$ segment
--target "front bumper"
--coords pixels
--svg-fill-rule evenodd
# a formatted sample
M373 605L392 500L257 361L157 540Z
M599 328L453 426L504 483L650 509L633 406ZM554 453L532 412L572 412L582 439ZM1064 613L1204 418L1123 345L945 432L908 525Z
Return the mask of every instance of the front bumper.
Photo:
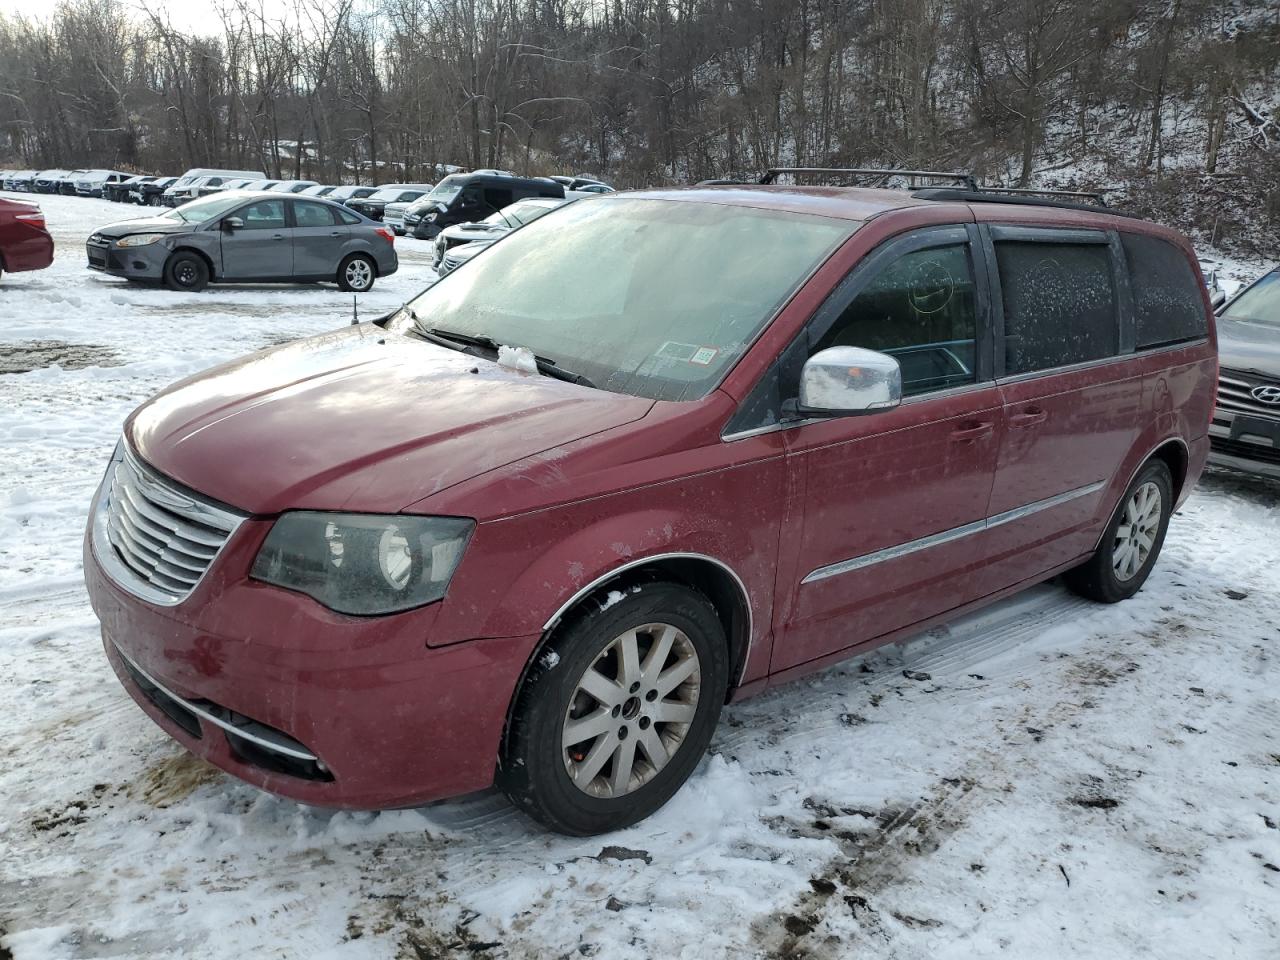
M1280 420L1276 421L1271 441L1232 418L1224 422L1221 418L1223 413L1218 411L1210 428L1210 450L1208 461L1213 464L1268 477L1280 478Z
M164 267L169 251L162 243L153 243L145 246L119 249L110 242L95 242L92 236L86 243L86 257L89 268L115 276L133 279L162 280Z
M1220 377L1219 399L1208 433L1210 451L1207 462L1262 476L1280 477L1280 407L1273 412L1263 407L1261 402L1252 402L1241 397L1242 390L1252 388L1253 380L1243 383L1234 372L1226 371Z
M537 637L482 639L435 648L425 645L441 605L385 617L360 618L337 615L303 595L252 581L231 571L247 571L272 522L250 518L236 531L190 596L176 606L158 607L140 599L104 574L91 534L84 541L84 570L91 603L100 620L107 657L128 692L157 724L191 751L238 778L271 792L314 805L358 809L402 807L485 788L492 783L509 700ZM272 741L304 756L292 757L269 746Z

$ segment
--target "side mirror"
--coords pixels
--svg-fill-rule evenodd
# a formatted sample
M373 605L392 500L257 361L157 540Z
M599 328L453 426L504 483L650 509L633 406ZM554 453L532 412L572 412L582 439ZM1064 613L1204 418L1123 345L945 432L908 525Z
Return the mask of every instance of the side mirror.
M801 371L798 410L799 414L813 416L834 416L862 414L895 407L900 403L902 395L902 381L900 365L894 357L876 351L850 346L835 346L818 352L806 361Z
M239 229L243 229L245 225L244 220L238 217L227 217L222 220L220 225L222 230L229 233Z

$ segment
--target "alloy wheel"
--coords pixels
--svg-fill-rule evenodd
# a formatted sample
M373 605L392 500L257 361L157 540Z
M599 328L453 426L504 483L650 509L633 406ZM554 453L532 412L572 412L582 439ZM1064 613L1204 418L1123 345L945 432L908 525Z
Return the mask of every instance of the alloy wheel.
M372 271L367 261L360 259L354 259L347 266L345 272L346 281L353 289L362 290L369 286L372 280Z
M1156 483L1148 481L1137 488L1125 505L1121 521L1116 530L1113 547L1112 564L1116 578L1122 582L1129 581L1142 570L1151 554L1160 526L1162 514L1162 498L1160 490Z
M650 623L631 629L615 638L593 661L579 680L562 725L562 750L565 767L575 785L590 796L606 799L621 797L641 788L660 772L682 747L697 712L701 675L699 657L687 634L667 623Z

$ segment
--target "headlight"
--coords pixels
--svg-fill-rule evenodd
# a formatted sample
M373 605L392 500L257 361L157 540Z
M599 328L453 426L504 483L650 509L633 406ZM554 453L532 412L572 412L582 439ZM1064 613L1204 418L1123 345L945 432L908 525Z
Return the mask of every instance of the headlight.
M463 518L300 512L285 513L276 522L258 554L250 575L255 579L305 593L335 611L355 615L387 614L421 606L443 597L475 523Z
M116 241L116 246L121 248L130 247L138 247L152 244L162 239L166 235L157 233L141 234L125 236Z

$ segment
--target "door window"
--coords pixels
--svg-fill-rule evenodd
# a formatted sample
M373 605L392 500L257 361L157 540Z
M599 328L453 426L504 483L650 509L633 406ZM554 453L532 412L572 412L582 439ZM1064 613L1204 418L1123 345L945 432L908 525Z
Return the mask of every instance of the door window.
M1155 237L1121 232L1121 241L1126 256L1133 295L1136 326L1136 347L1140 350L1204 337L1207 333L1207 318L1200 287L1185 256L1174 245Z
M883 352L897 358L902 369L903 395L913 395L976 382L977 309L972 266L965 243L908 252L883 270L846 308L813 352L833 346L856 346Z
M282 229L286 226L284 206L284 200L265 199L253 203L241 209L239 215L245 224L245 229Z
M486 188L483 193L485 203L494 209L501 209L509 205L513 202L513 193L511 189L497 188Z
M326 205L304 201L294 201L294 208L295 219L297 227L323 227L332 226L334 222L330 208Z
M995 248L1003 299L1005 344L1005 373L1020 374L1116 356L1119 351L1119 330L1117 305L1108 246L1102 244L996 241Z

